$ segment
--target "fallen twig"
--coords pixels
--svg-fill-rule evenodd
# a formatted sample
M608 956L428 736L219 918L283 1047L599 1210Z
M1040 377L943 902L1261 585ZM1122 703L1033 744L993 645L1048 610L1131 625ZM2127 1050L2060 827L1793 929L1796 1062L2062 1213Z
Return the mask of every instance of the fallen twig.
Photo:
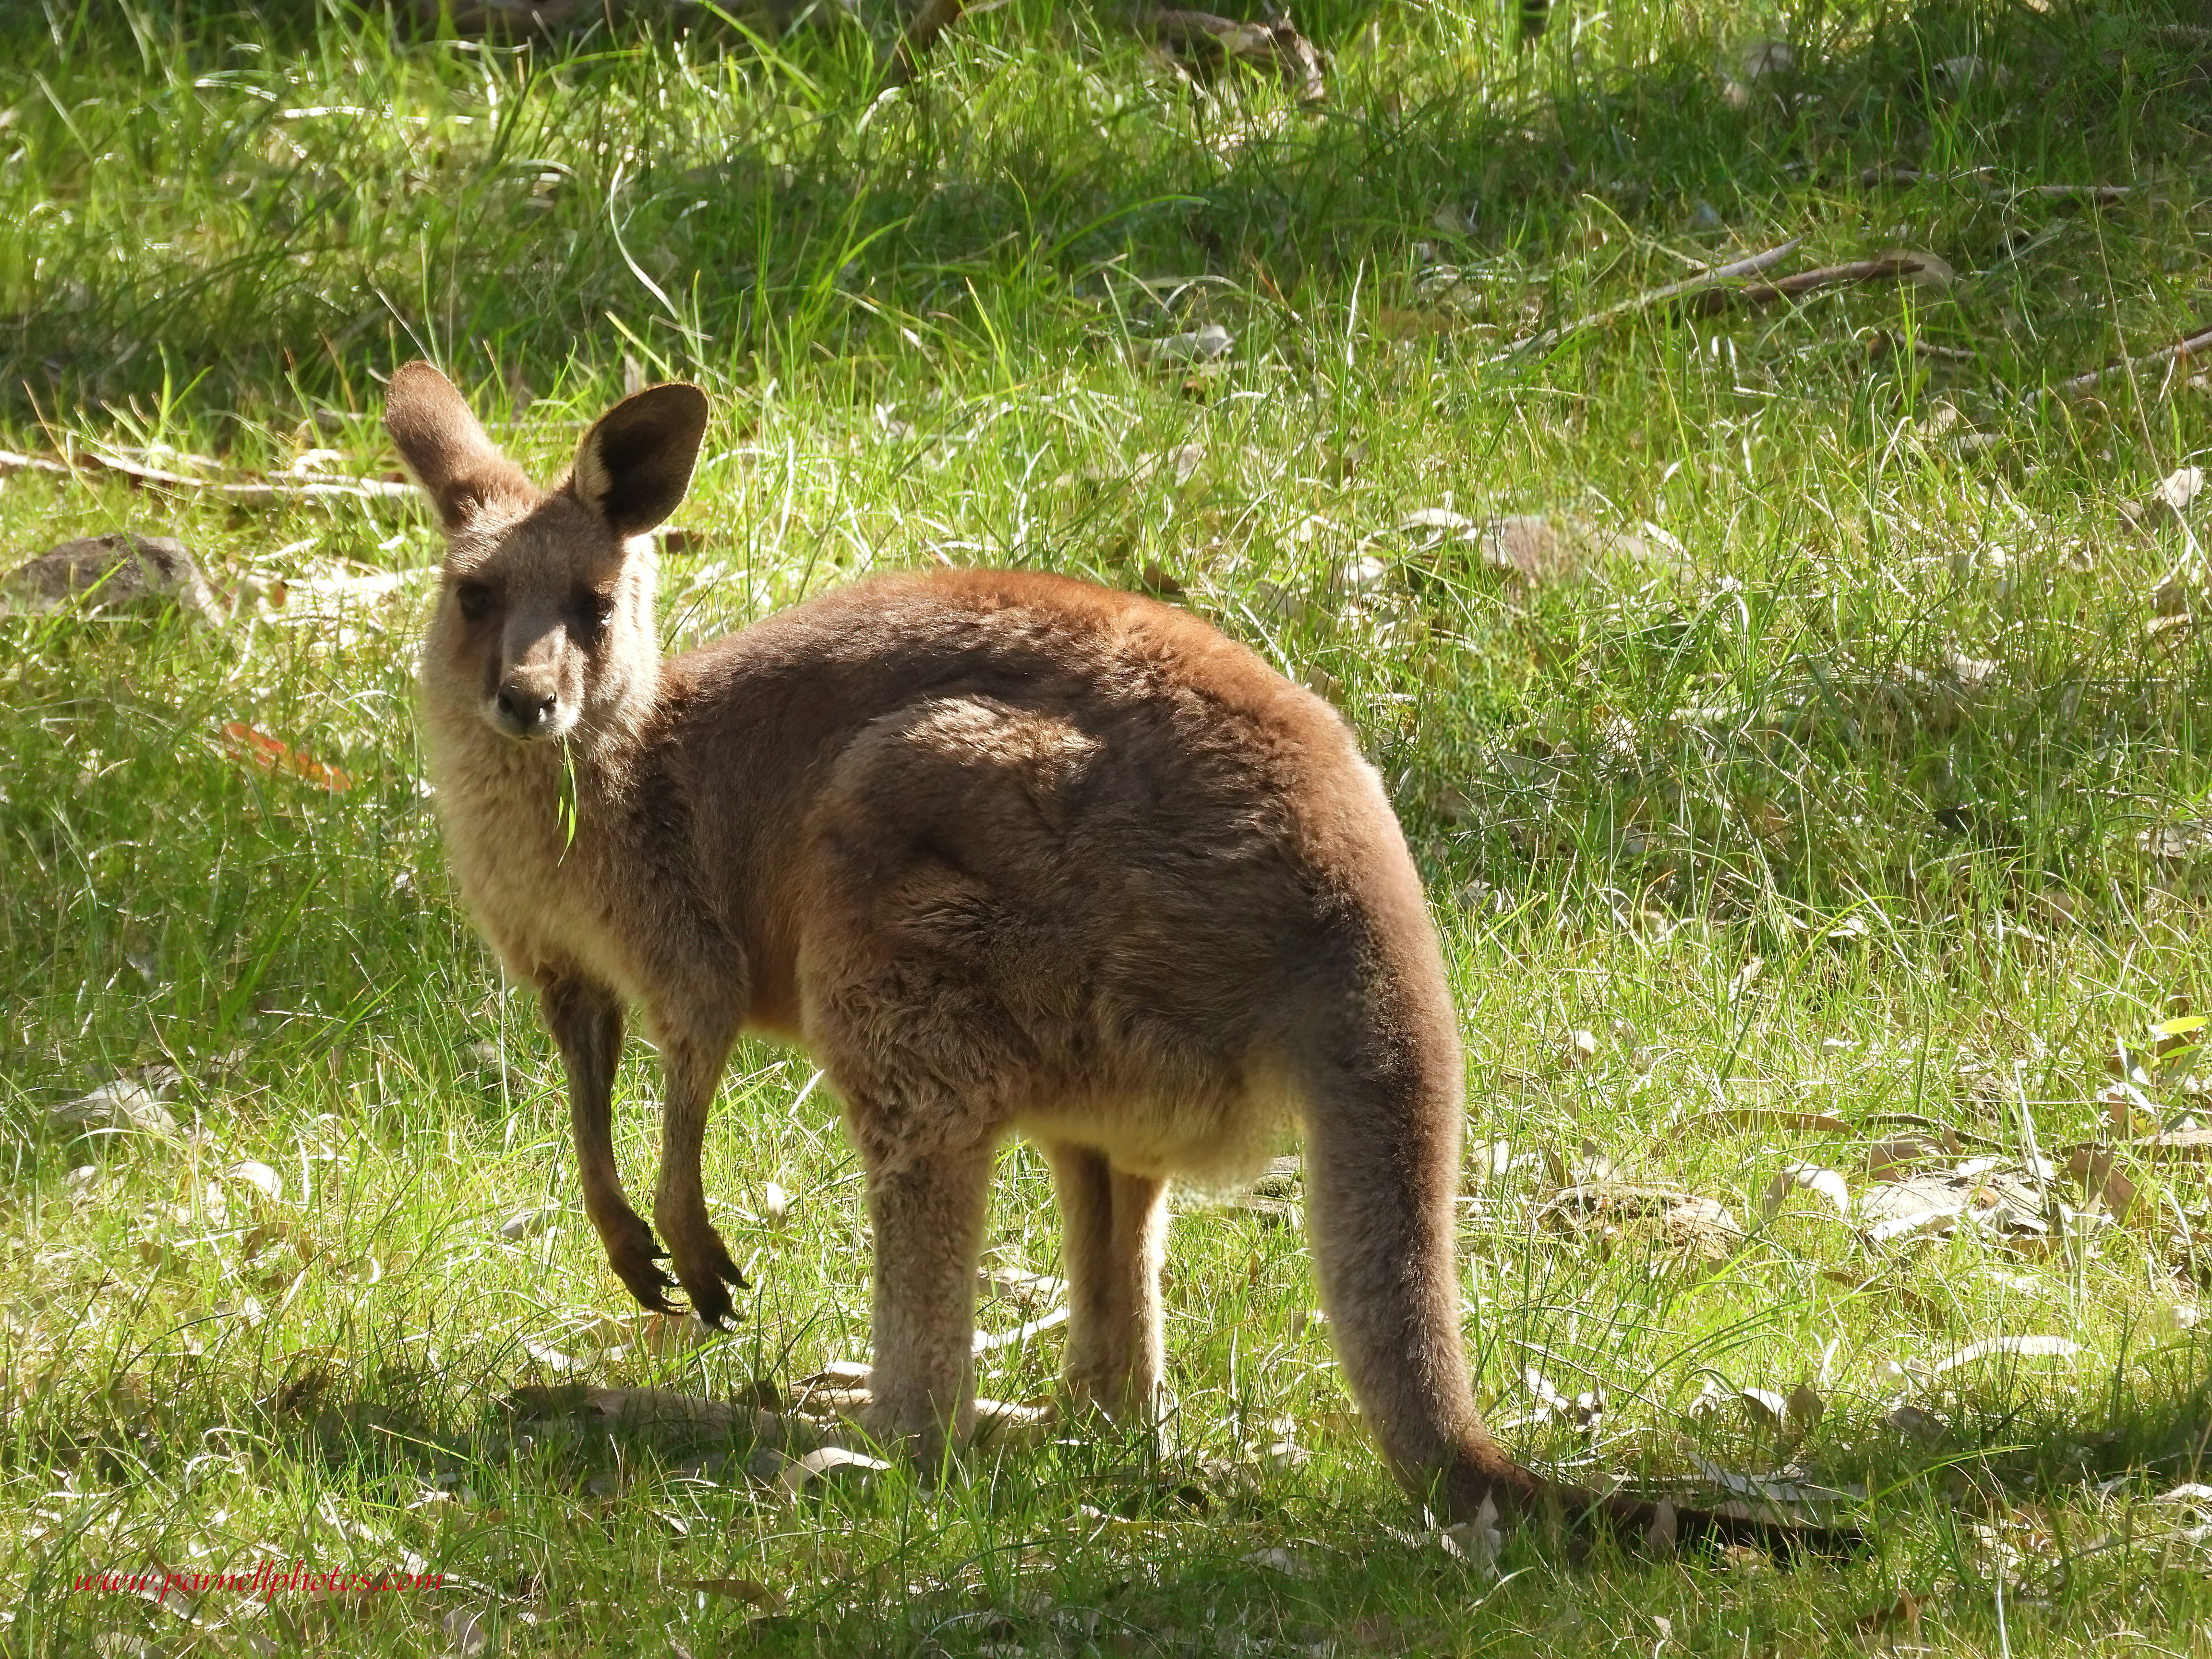
M1693 296L1686 309L1697 315L1709 315L1736 305L1757 307L1784 299L1794 299L1825 288L1882 280L1929 276L1939 283L1948 282L1950 272L1930 255L1901 252L1796 273L1773 282L1729 288L1713 288Z
M1678 299L1701 294L1732 279L1760 272L1790 257L1802 244L1802 237L1796 237L1776 247L1723 265L1711 268L1688 278L1661 287L1527 338L1493 362L1540 350L1549 350L1569 338L1604 326L1623 317Z
M2212 1161L2212 1129L2197 1127L2165 1131L2142 1139L2090 1141L2069 1147L2060 1155L2062 1158L2118 1152L2145 1160Z
M1856 175L1860 186L1869 188L1887 185L1911 185L1926 183L1984 183L1984 195L1990 200L2010 200L2030 197L2112 203L2142 193L2148 186L2137 185L2046 183L2014 186L1996 182L1997 169L1984 165L1948 173L1927 173L1908 165L1893 164L1866 167Z
M974 1352L978 1356L1025 1341L1030 1338L1066 1324L1070 1317L1070 1307L1063 1304L1051 1310L1038 1318L1005 1332L991 1333L977 1330L973 1336Z
M1551 349L1570 337L1663 304L1680 301L1686 313L1708 316L1735 306L1755 307L1799 297L1825 288L1883 280L1927 280L1942 286L1952 280L1949 267L1931 254L1895 252L1869 259L1820 268L1769 282L1729 286L1731 280L1771 268L1798 246L1802 239L1795 239L1779 247L1645 293L1529 338L1506 353L1507 357Z
M2115 202L2142 192L2143 186L2106 184L2044 184L2023 186L2011 190L1992 190L1992 197L2012 197L2037 196L2051 198L2079 198L2100 203Z
M243 505L275 505L290 501L321 499L408 499L413 493L411 486L402 483L367 477L283 482L227 483L168 471L122 457L88 451L64 461L0 450L0 473L27 471L69 477L85 466L112 471L143 483L212 493Z
M2042 388L2038 398L2068 396L2090 388L2112 377L2166 364L2212 349L2212 328L2205 328L2160 349L2133 357L2124 356L2115 362Z
M1913 339L1908 347L1888 331L1875 330L1865 339L1865 352L1869 360L1877 360L1908 349L1916 356L1934 362L1960 365L1972 364L1978 361L1978 355L1972 349L1942 345L1919 338Z

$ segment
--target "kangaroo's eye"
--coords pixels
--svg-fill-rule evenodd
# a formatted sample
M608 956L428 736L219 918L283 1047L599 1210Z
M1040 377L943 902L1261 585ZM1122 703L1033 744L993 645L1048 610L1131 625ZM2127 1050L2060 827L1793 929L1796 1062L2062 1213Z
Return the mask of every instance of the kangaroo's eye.
M458 584L455 590L457 604L463 617L471 621L480 620L489 614L495 604L495 593L489 585L476 581L464 581Z
M615 610L615 602L611 596L587 590L578 594L574 606L579 632L586 638L594 639L604 631Z

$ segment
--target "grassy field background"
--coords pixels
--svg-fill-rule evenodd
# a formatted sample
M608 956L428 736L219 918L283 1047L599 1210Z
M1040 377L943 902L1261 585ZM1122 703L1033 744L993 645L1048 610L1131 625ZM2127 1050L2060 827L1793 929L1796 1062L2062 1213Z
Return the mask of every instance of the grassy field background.
M1328 103L1301 109L1257 76L1200 92L1087 10L1018 1L960 27L914 88L877 100L856 26L760 40L690 7L526 48L411 33L374 7L41 3L0 15L0 447L62 471L0 464L0 564L116 529L179 538L216 587L218 616L0 616L0 1621L9 1654L1072 1654L2201 1652L2212 1646L2204 1290L2212 1214L2196 1146L2212 851L2200 464L2212 394L2185 358L2053 396L2046 387L2205 327L2212 285L2212 41L2190 5L1566 4L1527 55L1504 6L1398 3L1297 14L1334 58ZM1493 1571L1459 1558L1386 1481L1335 1378L1295 1209L1297 1187L1188 1199L1170 1238L1169 1448L1095 1438L980 1449L932 1489L902 1474L792 1497L774 1450L731 1430L609 1425L549 1389L615 1386L779 1407L829 1363L866 1356L866 1260L857 1166L803 1057L748 1046L726 1082L708 1151L716 1218L758 1287L730 1338L635 1316L580 1212L550 1044L455 907L422 782L409 698L433 532L404 500L238 501L119 476L112 459L222 482L390 476L380 378L414 355L436 358L541 475L628 382L684 375L716 399L708 458L665 555L664 634L681 647L868 568L937 562L1040 566L1174 594L1338 702L1392 785L1448 941L1471 1060L1464 1243L1480 1395L1518 1451L1578 1474L1835 1492L1874 1540L1856 1561L1656 1560L1516 1538ZM1540 331L1797 236L1784 271L1912 249L1943 269L1705 317L1648 306L1547 346ZM386 1593L102 1593L83 1574L289 1565L444 1580ZM993 1265L1050 1275L1058 1246L1042 1164L1009 1148L995 1200ZM617 1098L625 1168L650 1167L658 1076L635 1044ZM1047 1398L1057 1335L988 1354L985 1393ZM161 1114L75 1104L138 1085ZM1041 1310L996 1296L982 1319L1003 1333Z

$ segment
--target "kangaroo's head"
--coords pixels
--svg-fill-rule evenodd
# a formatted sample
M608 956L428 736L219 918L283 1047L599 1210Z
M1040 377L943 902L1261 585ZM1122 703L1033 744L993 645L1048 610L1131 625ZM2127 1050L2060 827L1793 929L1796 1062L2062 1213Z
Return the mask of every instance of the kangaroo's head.
M427 362L402 365L391 380L385 422L409 468L432 502L447 540L441 594L424 649L422 678L429 703L447 718L471 711L495 732L526 744L616 730L649 709L657 681L658 650L654 615L655 560L646 535L675 510L689 485L708 411L704 393L688 384L658 385L624 399L584 434L569 475L548 491L538 489L493 444L452 384Z

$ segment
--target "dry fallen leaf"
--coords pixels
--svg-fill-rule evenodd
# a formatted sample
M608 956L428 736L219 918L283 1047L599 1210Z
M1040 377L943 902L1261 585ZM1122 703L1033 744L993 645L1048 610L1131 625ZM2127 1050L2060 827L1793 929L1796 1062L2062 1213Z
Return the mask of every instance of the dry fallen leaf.
M778 1477L786 1492L795 1496L816 1483L854 1481L865 1484L891 1468L888 1462L840 1447L823 1446L791 1461L781 1470Z
M817 1388L853 1389L867 1387L872 1376L872 1366L865 1362L839 1359L827 1362L820 1370L799 1380L795 1386L802 1397L810 1389Z
M1763 40L1747 43L1722 61L1723 100L1733 108L1748 108L1759 83L1787 74L1795 64L1794 47L1787 42Z
M1066 1280L1010 1265L988 1263L978 1270L978 1293L1004 1298L1028 1314L1057 1304L1066 1294Z
M1738 1389L1737 1397L1748 1417L1755 1423L1766 1427L1779 1427L1784 1421L1788 1411L1788 1404L1782 1395L1772 1390L1758 1387L1747 1386Z
M973 1351L977 1358L991 1352L1017 1345L1066 1323L1071 1316L1069 1308L1064 1304L1010 1330L994 1333L978 1330L974 1334Z
M1939 1376L1957 1368L2001 1354L2024 1357L2067 1357L2081 1352L2080 1345L2071 1339L2058 1335L2033 1334L1999 1336L1977 1340L1936 1362L1931 1370Z
M556 1375L563 1375L581 1369L581 1361L554 1346L531 1338L524 1338L520 1346L529 1358Z
M1893 1601L1856 1620L1855 1627L1867 1635L1890 1635L1907 1647L1917 1647L1921 1634L1920 1598L1902 1590Z
M1275 1546L1255 1551L1243 1558L1246 1563L1293 1578L1310 1578L1316 1576L1315 1569L1303 1559L1285 1547Z
M176 1133L177 1123L163 1103L181 1079L173 1069L161 1066L135 1076L121 1076L73 1100L52 1108L48 1116L57 1129L80 1133L125 1130L162 1134Z
M1699 1391L1685 1407L1685 1415L1692 1421L1704 1421L1717 1413L1729 1397L1729 1393L1718 1378L1709 1373L1701 1377Z
M1395 527L1400 534L1430 532L1424 544L1432 547L1447 535L1462 535L1474 529L1474 521L1448 507L1438 507L1417 509L1403 517Z
M979 1395L975 1401L974 1439L997 1447L1035 1449L1048 1442L1060 1420L1057 1406L1049 1401L1033 1403L1006 1401Z
M1848 1488L1825 1486L1784 1476L1750 1474L1730 1471L1701 1456L1692 1460L1700 1479L1739 1498L1807 1511L1808 1519L1821 1508L1863 1498L1863 1489L1855 1486Z
M1904 279L1911 283L1942 291L1949 289L1956 283L1955 271L1948 262L1929 252L1916 249L1890 249L1878 255L1878 258L1911 262L1902 272Z
M1801 1382L1793 1388L1786 1403L1786 1413L1792 1427L1801 1433L1808 1432L1822 1420L1826 1408L1823 1396L1808 1382Z
M1875 1185L1860 1197L1859 1210L1863 1233L1870 1243L1883 1243L1921 1233L1947 1237L1962 1219L1995 1235L2047 1233L2038 1194L2018 1172L1993 1168L1994 1159L1971 1159L1949 1171L1932 1171Z
M281 1201L283 1191L282 1178L269 1164L253 1160L242 1160L233 1166L227 1173L231 1178L252 1187L271 1203Z
M1149 366L1177 367L1212 362L1226 356L1233 347L1233 336L1219 324L1208 324L1196 330L1151 339L1140 339L1132 342L1132 356L1138 363Z
M1479 1571L1495 1572L1504 1542L1494 1500L1486 1496L1475 1518L1442 1528L1437 1534L1441 1548Z
M762 1198L762 1217L772 1229L781 1230L788 1220L792 1206L791 1197L779 1183L771 1180L763 1184Z
M2069 1176L2081 1183L2088 1198L2102 1205L2117 1220L2127 1221L2135 1210L2140 1194L2136 1183L2117 1170L2112 1152L2100 1148L2078 1146L2068 1153L2065 1166Z
M758 1581L747 1578L714 1577L666 1580L668 1588L696 1591L745 1602L770 1613L780 1613L787 1604L784 1594Z
M2176 470L2161 479L2130 515L2148 524L2173 523L2185 518L2187 507L2203 490L2207 477L2203 468L2191 465Z
M1762 1218L1772 1221L1793 1189L1801 1188L1812 1192L1827 1201L1840 1217L1848 1220L1851 1214L1851 1203L1846 1182L1838 1172L1817 1165L1794 1163L1775 1175L1761 1202Z
M488 1610L476 1607L456 1607L445 1613L441 1624L449 1644L447 1652L456 1659L478 1659L490 1646L491 1631Z
M1948 1426L1942 1420L1922 1407L1908 1401L1897 1404L1886 1413L1885 1421L1925 1444L1934 1444L1948 1432Z
M1318 50L1282 14L1264 21L1237 21L1193 9L1164 7L1142 13L1139 27L1150 38L1157 60L1201 83L1211 82L1234 63L1263 73L1272 72L1300 103L1313 104L1327 100L1326 63Z
M1534 1366L1525 1366L1523 1371L1523 1382L1535 1401L1540 1413L1564 1417L1571 1410L1571 1402L1542 1372Z
M320 762L244 723L233 720L222 727L225 752L234 760L264 772L281 773L331 793L342 793L354 787L350 775L341 768Z
M560 1216L559 1206L545 1205L520 1211L509 1217L495 1229L495 1236L503 1242L516 1242L536 1236L546 1231Z
M2002 88L2011 84L2012 72L2006 65L1991 64L1978 55L1961 54L1942 59L1933 66L1933 82L1951 92L1959 94L1979 83Z

